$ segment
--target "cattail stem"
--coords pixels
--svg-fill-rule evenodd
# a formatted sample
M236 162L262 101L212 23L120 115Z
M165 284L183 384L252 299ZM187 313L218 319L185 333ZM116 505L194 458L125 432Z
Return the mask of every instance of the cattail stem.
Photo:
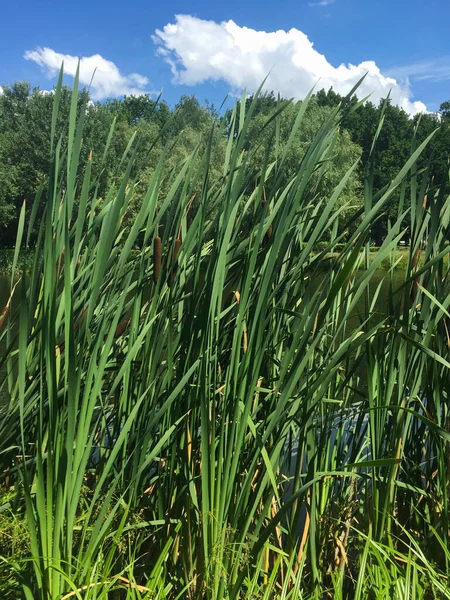
M154 283L156 284L158 280L161 268L162 252L162 243L161 239L158 234L154 240L154 257L153 255L154 262L154 266L153 275Z
M61 252L61 255L57 262L57 274L59 274L62 269L64 265L65 253L65 248L63 248Z

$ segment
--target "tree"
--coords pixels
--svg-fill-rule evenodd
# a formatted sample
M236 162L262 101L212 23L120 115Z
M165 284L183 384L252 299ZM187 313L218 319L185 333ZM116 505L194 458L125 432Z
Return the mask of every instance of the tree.
M31 89L28 83L18 82L4 88L4 92L0 97L0 206L4 210L0 222L1 245L10 245L14 243L15 235L15 224L24 200L29 210L39 187L46 186L52 163L50 148L51 127L53 106L53 93L42 93L39 88ZM119 165L117 157L122 155L132 131L126 125L122 126L123 134L115 136L106 165L100 165L104 147L113 116L102 107L90 103L88 91L81 90L78 100L78 118L84 110L86 122L85 133L81 153L80 165L86 164L89 153L93 151L93 176L101 176L104 189L111 183L113 165ZM72 90L64 85L61 91L60 104L56 128L56 137L64 148L68 141L67 123L71 104ZM42 202L45 202L45 192L42 196ZM80 168L79 178L83 174Z
M316 93L316 98L318 106L325 107L329 107L333 108L341 103L343 99L340 95L333 90L331 86L327 93L324 89L323 89Z
M148 94L143 94L138 96L133 95L124 97L123 99L109 99L102 105L112 114L125 121L131 126L137 126L143 122L157 124L161 130L170 119L171 113L170 109L166 102L159 100L155 100Z
M373 162L373 191L376 193L386 188L395 177L411 155L415 123L404 110L394 105L388 100L384 112L384 123L378 138L372 158ZM382 114L384 103L382 99L377 107L369 101L356 108L358 100L355 95L343 105L344 116L342 122L343 127L349 132L352 140L362 148L362 158L359 176L363 182L372 146ZM379 245L386 235L389 221L398 218L400 190L397 190L387 201L383 215L373 224L373 237ZM321 106L335 106L343 101L343 98L333 92L332 87L327 94L323 89L318 95ZM409 201L410 195L406 194L405 199ZM404 226L409 225L406 220Z
M246 113L247 115L251 106L253 106L253 116L256 117L262 115L270 115L276 110L280 102L286 105L288 101L284 99L278 99L275 95L273 91L270 92L263 92L256 96L252 95L246 98L245 105ZM233 110L227 109L222 119L225 125L225 129L227 136L230 133ZM240 111L241 103L239 100L236 104L235 133L240 129Z
M440 105L440 109L439 111L443 118L446 119L450 119L450 100L444 102Z
M269 160L273 161L284 152L291 134L301 103L288 103L280 114L278 133L275 119L268 124L270 113L259 112L251 122L249 135L250 139L254 138L254 147L250 149L251 159L259 169L266 157L267 149L269 149ZM361 157L361 148L351 140L350 134L345 129L339 129L329 148L327 156L321 157L324 161L324 168L321 172L317 172L313 181L320 182L318 192L321 197L330 196L333 190L350 168ZM312 141L324 123L330 116L332 111L331 107L321 106L314 97L310 102L298 132L287 151L283 166L283 176L286 183L298 172L298 168ZM356 171L350 178L347 186L340 199L340 206L347 205L353 210L362 204L358 175Z
M126 217L131 223L145 195L145 189L164 150L164 190L168 188L184 160L191 155L195 156L194 165L201 165L208 144L212 140L209 175L209 184L213 185L222 175L227 136L231 133L232 111L227 110L221 118L212 104L202 105L194 95L183 95L172 111L166 103L147 94L107 100L103 103L91 103L87 90L82 90L77 101L78 117L83 113L85 120L78 177L80 182L89 156L92 151L92 176L96 182L99 197L104 197L107 191L118 182L128 162L121 160L131 137L135 133L138 150L131 177L137 183L135 199ZM0 246L14 244L17 219L24 199L31 208L38 187L46 185L51 168L50 141L54 94L31 88L27 82L17 82L4 87L0 99ZM361 206L363 197L362 186L372 145L382 112L383 102L376 106L370 102L356 108L359 102L356 96L346 100L332 89L318 91L311 100L302 124L285 157L282 176L286 182L293 177L315 134L336 107L341 106L339 131L329 149L324 168L320 174L320 194L329 194L353 163L361 156L360 167L352 175L341 200L350 206ZM418 161L419 177L429 175L434 186L448 186L450 143L450 100L440 105L440 118L427 114L412 119L402 110L388 101L384 114L384 123L373 154L373 186L375 194L387 187L409 158L413 144L419 144L438 128L434 136ZM257 173L267 156L273 162L286 147L300 103L293 103L270 92L246 98L246 114L252 110L245 150ZM61 91L60 107L56 128L56 137L64 148L68 141L67 123L71 105L72 90L64 86ZM373 232L378 243L383 240L390 219L397 218L400 194L398 189L388 200L383 215L374 223ZM114 119L114 134L106 157L103 152ZM240 106L238 102L234 125L235 136L240 126ZM196 182L192 192L199 192L202 182Z
M450 148L450 113L449 117L445 117L439 122L433 114L424 114L414 120L417 127L417 143L422 143L432 132L436 132L424 151L419 163L421 168L427 168L431 179L435 187L448 186L448 180Z

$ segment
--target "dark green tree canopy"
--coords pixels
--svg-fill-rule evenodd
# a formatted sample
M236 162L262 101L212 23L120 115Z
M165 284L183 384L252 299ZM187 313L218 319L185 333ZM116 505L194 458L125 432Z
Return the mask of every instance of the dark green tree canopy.
M133 176L142 192L136 196L142 199L147 182L165 148L165 177L195 151L200 161L210 135L223 136L223 143L214 145L217 156L212 157L211 181L221 176L219 167L232 121L232 111L226 110L221 116L213 105L200 103L194 95L182 95L173 109L164 101L149 94L108 99L103 103L91 103L87 90L82 90L78 99L79 116L84 110L85 124L80 164L85 164L91 152L93 174L97 179L98 193L101 198L120 176L126 164L121 158L133 134L138 135L140 152L134 164ZM367 164L373 141L383 110L384 122L373 156L373 185L375 193L382 190L393 180L407 159L414 144L420 144L433 130L438 129L419 161L420 169L428 169L434 186L448 183L450 144L450 100L440 105L440 120L433 114L421 115L412 119L402 110L388 101L377 106L369 101L359 107L356 96L346 100L332 89L319 90L311 100L306 122L290 149L283 166L285 178L291 177L302 158L314 134L333 109L340 106L342 110L341 129L330 157L325 181L331 187L359 156L361 165ZM30 86L28 82L18 81L4 87L0 99L0 245L7 246L12 244L18 216L24 200L30 206L38 188L45 185L50 168L50 136L53 94ZM255 111L251 130L246 139L246 149L255 165L266 159L260 140L265 140L270 159L274 161L288 139L294 123L295 103L272 92L246 98L246 109ZM62 87L59 116L56 124L57 136L63 147L67 144L67 121L70 110L72 91L69 87ZM347 197L356 206L361 204L365 172L362 165L351 178ZM399 198L398 194L391 197L384 216L375 225L377 241L382 241L390 218L397 213ZM107 155L103 157L103 149L114 121L114 133ZM234 124L236 135L239 128L239 102ZM253 147L252 139L259 140L260 147Z

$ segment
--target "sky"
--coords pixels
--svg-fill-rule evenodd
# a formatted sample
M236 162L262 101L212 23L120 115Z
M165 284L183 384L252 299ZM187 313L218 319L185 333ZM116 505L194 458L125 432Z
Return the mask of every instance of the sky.
M363 74L368 73L358 92L361 97L369 96L376 103L390 91L393 101L412 115L425 110L437 111L441 103L450 99L450 0L285 0L281 3L262 0L231 0L222 3L193 0L189 3L178 0L78 1L22 0L10 3L4 0L1 9L3 25L0 36L0 87L18 80L26 80L46 91L55 85L60 65L64 59L67 84L71 83L80 57L80 82L90 88L92 99L101 101L108 97L145 93L158 94L162 90L163 98L173 106L182 94L196 94L201 102L207 100L219 107L227 95L232 98L240 94L244 88L252 94L267 76L265 87L289 98L302 99L313 86L348 93Z

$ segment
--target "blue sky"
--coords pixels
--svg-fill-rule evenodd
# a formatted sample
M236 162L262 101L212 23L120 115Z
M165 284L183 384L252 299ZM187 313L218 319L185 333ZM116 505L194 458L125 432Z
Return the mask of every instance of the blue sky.
M365 95L371 92L376 101L392 88L393 100L412 114L426 106L428 110L437 110L441 102L450 99L450 1L443 0L286 0L282 3L234 0L225 3L168 1L144 2L140 0L81 2L23 0L2 5L3 29L0 39L0 86L22 78L44 89L51 89L55 81L56 66L64 54L67 72L73 72L77 57L82 57L82 79L88 83L94 67L98 67L92 90L96 100L114 94L164 90L163 96L171 105L184 93L196 93L201 101L207 98L218 105L227 93L237 94L244 85L251 92L270 70L268 86L280 91L284 96L300 98L320 79L319 88L332 86L342 92L348 90L362 73L368 70L369 74L361 91Z

